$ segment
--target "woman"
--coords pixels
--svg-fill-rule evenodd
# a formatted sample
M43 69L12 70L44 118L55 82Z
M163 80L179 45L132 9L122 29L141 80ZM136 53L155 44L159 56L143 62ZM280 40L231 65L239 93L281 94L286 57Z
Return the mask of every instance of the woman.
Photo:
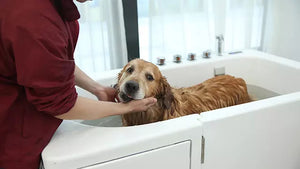
M38 168L40 158L40 154L45 146L47 145L55 131L63 119L79 119L88 120L101 118L106 116L143 111L147 109L155 103L156 99L152 98L129 102L128 104L109 102L114 100L115 92L113 88L105 87L97 83L90 78L77 67L74 62L73 55L79 31L77 19L80 17L78 11L72 0L0 0L0 96L0 169L34 169ZM84 88L98 97L100 101L92 100L78 96L75 89L75 85ZM83 2L86 0L79 0L77 1Z

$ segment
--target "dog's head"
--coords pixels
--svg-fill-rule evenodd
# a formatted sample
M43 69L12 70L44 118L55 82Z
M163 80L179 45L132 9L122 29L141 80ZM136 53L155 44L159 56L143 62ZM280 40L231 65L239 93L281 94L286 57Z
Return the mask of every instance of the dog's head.
M158 67L150 62L145 61L141 59L136 59L129 62L121 71L118 76L118 81L117 85L118 91L118 96L121 102L127 102L132 100L141 99L149 97L156 97L158 100L158 104L162 104L158 106L165 108L170 108L171 104L174 99L174 97L172 93L171 88L165 77L163 77Z

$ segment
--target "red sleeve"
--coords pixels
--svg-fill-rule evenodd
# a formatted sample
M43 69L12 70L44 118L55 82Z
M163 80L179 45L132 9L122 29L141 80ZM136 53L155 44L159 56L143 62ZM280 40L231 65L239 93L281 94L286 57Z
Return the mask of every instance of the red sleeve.
M75 64L73 58L74 45L77 42L72 42L72 33L68 27L68 24L64 24L55 11L41 11L35 11L35 13L28 13L16 17L13 23L8 24L8 38L10 42L9 51L14 58L16 67L17 79L18 84L24 87L28 101L38 110L52 115L54 116L65 113L71 109L74 105L77 97L74 81L74 74Z

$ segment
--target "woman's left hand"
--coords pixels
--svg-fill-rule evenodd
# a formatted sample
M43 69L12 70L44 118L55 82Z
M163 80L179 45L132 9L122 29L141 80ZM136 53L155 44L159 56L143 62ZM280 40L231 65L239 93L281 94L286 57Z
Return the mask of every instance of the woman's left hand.
M115 102L115 100L117 93L116 89L115 89L111 87L106 87L102 86L98 88L94 93L94 94L98 99L99 100L104 101L108 101Z

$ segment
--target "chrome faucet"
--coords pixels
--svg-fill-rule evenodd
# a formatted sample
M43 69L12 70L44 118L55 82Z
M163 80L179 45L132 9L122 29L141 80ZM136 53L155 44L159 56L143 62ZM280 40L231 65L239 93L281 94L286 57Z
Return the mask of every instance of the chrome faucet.
M218 56L222 56L223 50L223 46L224 38L222 34L221 34L217 36L216 35L217 43L217 50Z

